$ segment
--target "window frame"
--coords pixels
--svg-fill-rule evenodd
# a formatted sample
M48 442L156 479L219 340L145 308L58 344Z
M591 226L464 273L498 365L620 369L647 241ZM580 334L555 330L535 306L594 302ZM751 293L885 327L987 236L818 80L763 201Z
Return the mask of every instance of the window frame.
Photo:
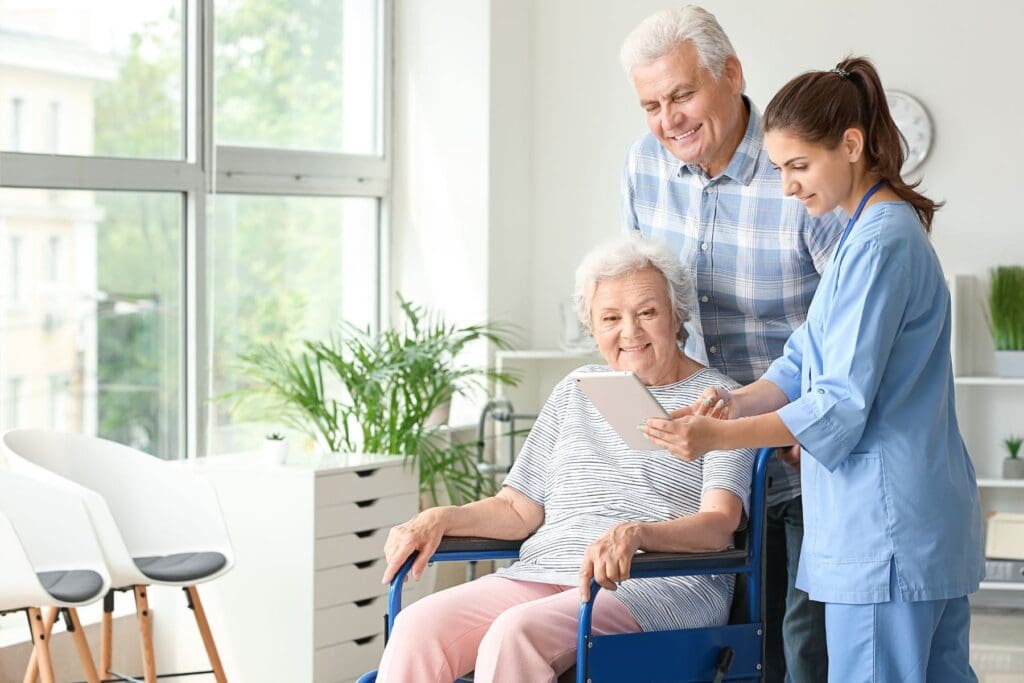
M387 321L381 293L389 290L389 227L392 156L393 0L378 0L378 88L380 156L233 146L216 146L213 138L214 76L214 0L182 0L183 28L182 158L178 160L108 157L10 151L0 151L0 188L179 193L183 205L181 294L182 324L180 413L184 418L177 427L188 459L207 455L207 405L209 393L209 343L213 322L208 315L207 250L207 203L211 194L295 195L378 198L379 206L375 245L377 281L374 306L377 330Z

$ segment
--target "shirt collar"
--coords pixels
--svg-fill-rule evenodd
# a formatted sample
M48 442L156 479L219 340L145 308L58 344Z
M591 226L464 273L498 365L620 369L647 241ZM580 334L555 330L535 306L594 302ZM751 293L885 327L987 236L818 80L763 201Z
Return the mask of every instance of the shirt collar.
M749 112L748 123L743 137L726 167L721 175L729 178L744 185L749 185L755 174L757 164L763 145L762 121L760 113L755 105L751 102L747 96L741 95L743 102ZM684 170L699 176L705 176L699 165L679 162L679 171L680 175Z

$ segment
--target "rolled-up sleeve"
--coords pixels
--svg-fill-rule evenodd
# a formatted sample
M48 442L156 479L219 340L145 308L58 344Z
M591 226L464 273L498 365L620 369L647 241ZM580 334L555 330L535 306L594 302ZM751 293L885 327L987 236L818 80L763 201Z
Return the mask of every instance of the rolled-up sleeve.
M809 390L778 411L778 415L801 444L830 471L834 471L857 444L863 432L895 340L904 321L911 285L902 267L891 251L873 241L850 246L834 266L839 268L835 290L823 321L819 348L821 373L812 378ZM789 396L791 385L784 388Z
M808 324L804 322L794 331L785 344L782 355L773 362L762 378L778 386L786 395L789 401L793 401L800 397L801 391L801 376L803 360L803 351L805 344Z

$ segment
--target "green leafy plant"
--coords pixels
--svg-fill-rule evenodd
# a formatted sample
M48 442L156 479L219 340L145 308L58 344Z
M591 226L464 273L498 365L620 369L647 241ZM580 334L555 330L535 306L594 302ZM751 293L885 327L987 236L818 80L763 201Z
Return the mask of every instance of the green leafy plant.
M437 503L441 489L453 503L466 502L491 489L488 478L481 476L475 465L475 443L451 443L438 415L456 394L465 394L475 388L487 389L488 383L516 384L512 375L466 365L457 358L467 345L485 339L500 349L510 348L511 328L492 322L458 327L439 315L397 296L403 319L400 327L376 333L347 324L324 340L302 340L293 347L272 343L257 344L238 357L239 370L252 383L223 397L234 400L234 409L247 418L274 420L315 438L327 451L396 454L415 461L419 470L421 492Z
M1024 350L1024 266L1001 266L991 270L991 283L989 303L991 330L996 350Z
M266 435L266 439L270 441L281 441L285 440L284 435L278 432L273 432Z
M1018 436L1012 435L1004 440L1004 444L1009 452L1010 456L1010 459L1018 459L1018 454L1022 444L1024 444L1024 438Z

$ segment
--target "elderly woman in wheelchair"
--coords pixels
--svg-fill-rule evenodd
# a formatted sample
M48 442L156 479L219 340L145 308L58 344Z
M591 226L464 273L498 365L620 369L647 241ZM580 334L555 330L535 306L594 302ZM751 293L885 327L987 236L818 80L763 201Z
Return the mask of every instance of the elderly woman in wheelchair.
M467 505L431 508L391 530L385 546L387 565L383 580L389 582L413 553L418 554L409 574L417 580L444 536L475 536L511 540L524 539L518 561L492 575L428 596L402 611L393 626L376 679L384 682L451 681L475 669L475 681L553 681L576 661L577 613L581 600L587 600L592 578L605 590L597 594L591 624L594 635L680 629L726 624L735 580L731 574L668 577L629 581L632 559L636 551L685 552L728 549L744 517L751 481L753 450L713 452L694 462L684 462L663 450L631 451L568 377L553 389L499 494ZM575 275L579 313L611 370L632 370L668 411L688 407L710 386L736 387L729 378L692 360L681 351L693 288L677 257L656 241L623 239L589 253ZM595 364L583 371L608 370Z

